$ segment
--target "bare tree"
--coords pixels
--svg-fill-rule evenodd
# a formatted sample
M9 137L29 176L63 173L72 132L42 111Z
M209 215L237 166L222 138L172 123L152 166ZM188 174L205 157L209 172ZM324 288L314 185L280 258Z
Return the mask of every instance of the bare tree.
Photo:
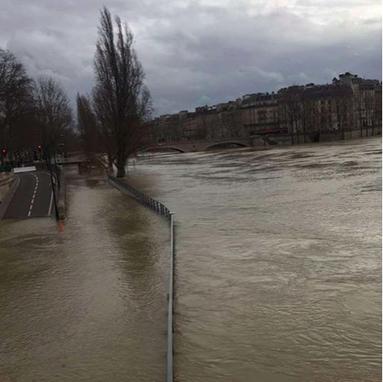
M91 104L91 102L87 96L77 94L77 117L78 121L77 125L83 149L88 154L93 154L97 152L99 147L99 136L97 126L96 116L93 111Z
M35 83L34 92L36 118L40 129L41 141L44 146L50 150L56 150L60 140L71 126L72 120L72 114L68 99L60 84L51 78L46 77L42 77Z
M11 151L16 149L17 145L22 144L18 136L21 128L26 127L22 122L26 115L31 114L33 109L32 88L32 81L27 75L23 66L11 52L0 49L0 144L8 147Z
M115 163L117 168L117 177L125 177L125 167L128 157L136 152L145 136L143 128L143 123L151 110L151 102L150 93L143 83L144 77L144 72L133 47L133 35L126 25L122 24L120 19L116 16L114 28L110 12L104 7L101 12L99 31L99 38L94 62L95 66L96 82L93 92L94 107L107 152L110 164Z

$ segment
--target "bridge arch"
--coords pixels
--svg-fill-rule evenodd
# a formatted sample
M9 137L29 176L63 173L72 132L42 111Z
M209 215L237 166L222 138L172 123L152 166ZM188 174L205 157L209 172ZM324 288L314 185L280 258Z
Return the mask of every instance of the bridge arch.
M223 148L225 147L234 145L238 147L249 147L250 145L246 143L242 142L234 141L225 141L223 142L217 142L207 146L206 149L206 150L218 148Z
M146 152L170 152L175 151L180 153L184 153L185 151L182 149L177 147L171 146L151 146L153 147L148 147L140 149L139 151L143 153Z

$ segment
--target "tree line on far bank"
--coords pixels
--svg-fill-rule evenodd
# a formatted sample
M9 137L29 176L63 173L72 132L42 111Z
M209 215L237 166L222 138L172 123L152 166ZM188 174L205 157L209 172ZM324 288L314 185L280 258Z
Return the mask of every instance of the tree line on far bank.
M13 161L30 159L32 154L37 148L57 152L62 144L73 147L79 140L85 152L92 154L107 154L109 169L117 167L117 176L124 177L127 159L142 146L144 136L144 122L150 117L152 109L150 93L144 82L144 71L133 46L133 35L129 28L117 16L113 22L110 12L104 7L100 13L100 22L94 60L95 83L90 95L77 94L77 125L73 120L73 116L68 97L58 81L50 77L41 77L36 80L30 78L21 62L9 51L0 49L0 146L2 150L2 158L6 157Z

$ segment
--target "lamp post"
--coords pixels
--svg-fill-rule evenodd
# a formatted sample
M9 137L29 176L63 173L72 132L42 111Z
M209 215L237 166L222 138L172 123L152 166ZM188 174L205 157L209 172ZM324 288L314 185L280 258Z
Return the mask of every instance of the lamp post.
M59 220L59 216L57 202L56 194L55 190L55 186L53 178L54 178L53 175L52 171L50 153L48 144L47 146L46 144L44 152L46 161L47 168L49 172L50 176L51 186L53 196L53 200L55 209L55 216L57 221Z

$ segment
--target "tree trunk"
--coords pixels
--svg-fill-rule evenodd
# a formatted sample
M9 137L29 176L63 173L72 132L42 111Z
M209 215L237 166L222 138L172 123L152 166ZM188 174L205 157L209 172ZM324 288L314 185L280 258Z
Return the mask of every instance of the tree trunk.
M126 160L125 156L121 155L118 155L116 164L117 170L117 177L120 178L125 176L126 174L125 165L126 167Z
M123 178L126 174L125 170L125 166L123 165L118 165L117 168L117 177L119 178Z

